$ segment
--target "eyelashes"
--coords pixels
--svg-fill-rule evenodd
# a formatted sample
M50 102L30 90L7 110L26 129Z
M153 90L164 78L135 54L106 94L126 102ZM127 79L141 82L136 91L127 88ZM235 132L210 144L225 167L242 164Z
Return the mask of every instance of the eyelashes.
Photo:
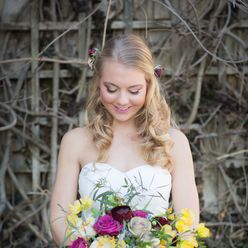
M114 93L118 90L111 90L110 88L106 87L107 91L107 92L112 93Z
M128 91L132 94L135 95L139 94L139 90L137 91Z
M113 90L107 87L106 88L107 92L110 93L114 93L118 90L117 89ZM132 94L135 95L139 94L140 90L136 91L128 91Z

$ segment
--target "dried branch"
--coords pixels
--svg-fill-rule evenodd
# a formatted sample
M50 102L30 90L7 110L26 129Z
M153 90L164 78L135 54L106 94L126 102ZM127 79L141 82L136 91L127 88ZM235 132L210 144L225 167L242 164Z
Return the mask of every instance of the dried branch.
M200 102L201 92L203 78L205 66L206 64L206 60L203 60L201 63L200 68L198 72L196 86L195 97L194 101L193 108L189 117L189 118L185 124L183 125L186 130L188 126L192 124L195 119L199 105Z
M38 239L42 240L45 243L43 244L48 244L48 241L41 232L39 232L35 226L32 224L27 222L29 221L25 220L24 221L27 225L28 228L36 235ZM14 207L8 202L8 208L14 212L17 217L21 220L25 219L25 218L21 213L17 212L14 211Z
M84 65L88 65L87 62L79 59L75 59L61 60L53 58L41 57L35 57L31 58L31 57L29 58L23 58L3 60L0 61L0 64L18 63L25 62L33 62L31 61L44 62L56 63L63 64L75 64Z
M50 199L46 196L44 200L42 202L38 208L33 209L33 211L27 215L22 217L21 218L20 220L8 229L6 230L5 231L7 235L13 232L14 230L25 222L27 222L27 220L35 215L43 209L47 204L49 200Z
M1 163L0 174L0 215L1 217L6 208L7 202L7 200L5 188L5 182L7 169L9 165L10 148L11 140L11 134L12 133L8 132L6 134L7 137L6 142L3 159ZM0 231L2 229L0 225Z
M0 102L0 106L1 106L8 110L12 118L12 120L10 124L5 124L5 126L1 127L0 128L0 132L8 130L12 128L16 125L17 121L17 117L15 112L14 112L12 108L10 108L7 104L3 103ZM5 123L7 123L6 121Z
M245 150L240 150L229 154L225 154L220 156L215 159L219 160L222 160L227 158L230 157L236 156L244 153L248 153L248 149L243 149Z
M104 25L103 35L102 46L102 50L104 46L105 45L106 33L107 27L109 16L111 4L111 2L113 1L109 0L107 11L105 20Z
M34 137L31 137L25 134L21 131L18 129L14 127L10 130L12 131L16 134L20 136L27 141L38 147L43 151L49 154L50 153L50 149L45 145L43 144L42 140L40 140ZM4 119L0 117L0 123L2 123L6 125L7 122Z
M161 87L166 93L172 109L177 114L179 123L185 123L181 130L188 132L194 159L202 213L202 218L213 231L211 241L216 246L244 247L242 243L248 232L245 213L248 203L247 154L247 110L248 88L247 65L238 62L247 60L246 26L244 14L248 13L248 5L242 1L199 1L139 0L134 3L135 17L141 25L137 31L133 26L132 32L142 34L150 44L155 60L164 65L168 73L161 79ZM123 5L126 1L103 1L98 5L91 1L87 10L74 12L62 1L37 1L39 8L39 15L35 15L35 21L43 22L59 20L61 26L66 21L65 31L59 35L57 30L34 29L34 23L30 26L37 36L36 44L45 49L33 51L32 56L25 40L26 32L7 32L3 34L2 49L0 53L0 71L2 82L0 86L1 111L0 122L4 130L0 130L0 139L3 143L0 155L1 163L0 176L1 200L0 211L7 214L0 226L3 230L4 247L13 240L17 246L29 235L35 235L33 247L50 247L52 241L49 224L48 205L49 194L45 193L45 202L37 207L34 196L27 193L20 176L30 177L30 172L26 168L32 169L32 156L40 163L39 172L40 178L38 190L49 188L53 179L51 163L55 170L58 145L64 132L76 126L84 124L84 114L81 110L85 105L87 94L87 83L89 74L86 67L87 51L90 45L104 45L106 36L120 34L122 30L111 30L107 28L113 18L123 21ZM205 205L205 182L208 180L204 174L207 169L212 181L215 177L216 187L211 197L216 196L215 201ZM41 71L43 76L46 70L53 70L54 74L53 78L38 78ZM31 91L30 81L40 81L34 95ZM169 22L168 11L171 16L170 26L162 27L160 20L164 18ZM70 76L59 77L58 73L61 68L69 71ZM68 22L74 21L76 17L80 21L75 25L82 25L75 29L73 25L68 29ZM31 132L33 126L40 126L38 135ZM151 7L158 7L162 10L155 13L157 19L152 20L155 11ZM209 210L218 204L217 215ZM154 28L150 28L150 22L158 24ZM100 11L103 5L107 7L104 13ZM8 135L12 137L11 147L9 144ZM30 9L32 1L25 6ZM99 33L99 22L102 28ZM95 30L91 28L93 21ZM35 149L40 151L37 156ZM163 9L166 13L163 17Z
M203 50L217 60L222 61L220 62L230 63L234 63L238 64L239 63L243 63L248 61L248 57L244 58L245 59L235 60L226 60L218 56L207 49L199 39L195 33L187 23L176 11L172 6L169 6L161 2L156 0L151 0L165 7L173 13L186 27L190 32L195 39Z
M59 39L69 32L70 31L74 29L78 26L82 24L83 23L96 12L99 10L104 1L101 1L93 11L88 15L77 23L62 33L58 36L52 41L43 49L42 50L38 55L39 58L51 45L52 45Z

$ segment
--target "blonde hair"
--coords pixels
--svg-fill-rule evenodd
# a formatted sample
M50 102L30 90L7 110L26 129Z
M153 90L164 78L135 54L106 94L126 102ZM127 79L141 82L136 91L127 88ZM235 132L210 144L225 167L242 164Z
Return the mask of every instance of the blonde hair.
M138 137L142 140L141 144L144 158L146 162L152 165L159 165L171 169L173 164L170 152L173 143L169 136L168 131L171 125L171 119L170 108L161 93L158 81L154 74L154 67L152 55L150 50L142 39L135 35L121 35L107 41L103 50L98 57L96 61L94 75L86 110L86 125L93 135L93 139L99 152L97 161L102 162L106 162L108 155L108 151L112 142L113 134L112 130L113 118L100 101L99 85L103 63L110 59L132 68L134 68L144 72L147 83L147 93L145 103L141 109L136 115L134 119L136 124Z

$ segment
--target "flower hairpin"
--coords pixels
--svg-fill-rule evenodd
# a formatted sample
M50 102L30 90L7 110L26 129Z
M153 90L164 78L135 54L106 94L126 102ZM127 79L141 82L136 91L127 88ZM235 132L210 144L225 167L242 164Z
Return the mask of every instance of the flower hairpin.
M97 57L100 53L100 50L97 48L90 48L88 51L88 57L89 55L88 64L91 70L94 70L95 68L95 64Z
M154 75L158 78L160 78L164 71L164 68L160 65L156 65L154 68Z

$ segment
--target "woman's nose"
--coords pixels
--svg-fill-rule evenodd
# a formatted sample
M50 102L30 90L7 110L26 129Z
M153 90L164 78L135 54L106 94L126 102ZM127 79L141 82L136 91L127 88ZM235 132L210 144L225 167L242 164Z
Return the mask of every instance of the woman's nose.
M128 104L129 102L129 100L127 94L124 92L120 92L119 97L118 95L117 103L120 105L124 106Z

